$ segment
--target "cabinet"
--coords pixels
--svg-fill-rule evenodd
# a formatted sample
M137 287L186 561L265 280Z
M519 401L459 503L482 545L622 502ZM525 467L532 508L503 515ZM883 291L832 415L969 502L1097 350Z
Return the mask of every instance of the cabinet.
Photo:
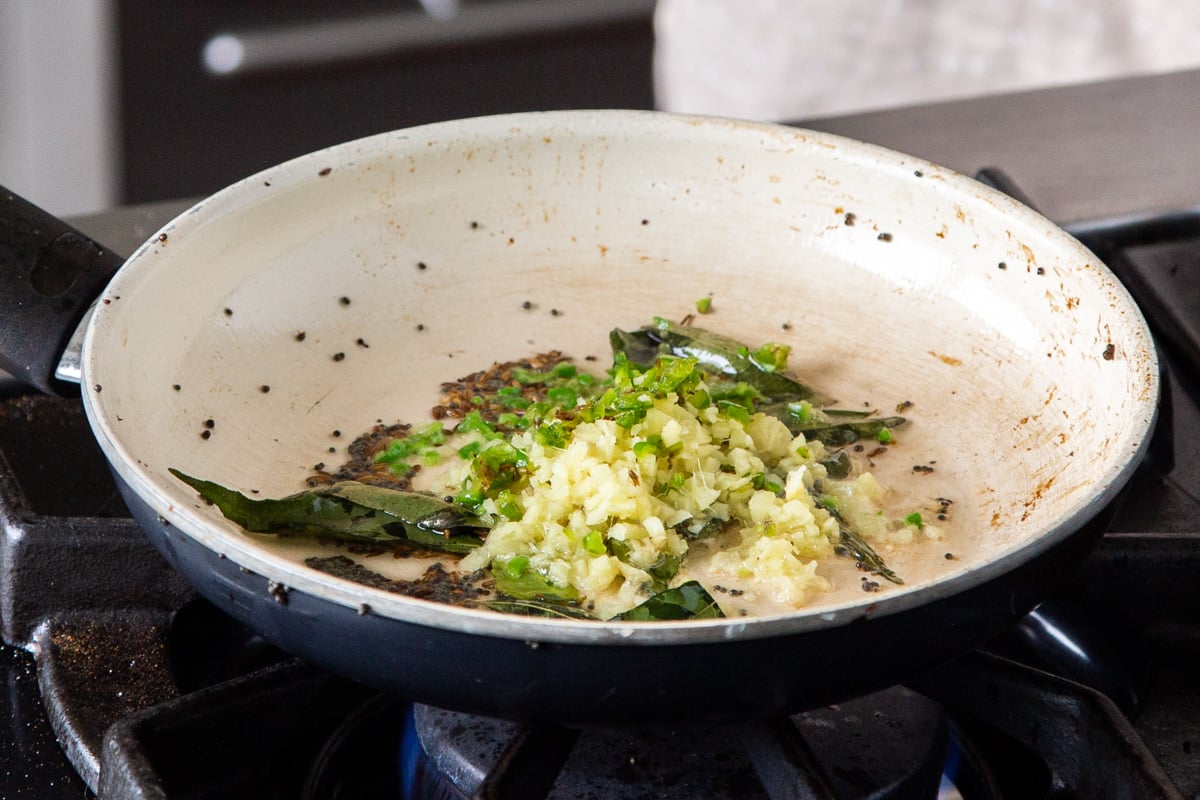
M512 111L572 108L652 108L652 0L401 0L349 0L335 4L310 0L196 0L170 4L149 0L117 0L120 201L134 203L207 194L260 169L305 152L377 132L439 120Z

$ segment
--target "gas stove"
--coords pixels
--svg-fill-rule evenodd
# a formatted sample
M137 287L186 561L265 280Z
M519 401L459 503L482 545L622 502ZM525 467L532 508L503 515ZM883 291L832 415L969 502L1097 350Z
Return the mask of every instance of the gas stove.
M1069 227L1118 272L1148 315L1160 346L1164 389L1155 437L1105 535L1076 575L1066 578L1057 594L988 646L876 694L786 719L722 726L620 729L541 729L424 706L352 683L289 657L200 599L164 564L128 517L77 401L17 393L0 401L0 659L7 690L0 739L0 797L27 798L427 798L1038 798L1175 798L1200 794L1200 693L1195 691L1194 667L1200 653L1200 353L1200 211L1185 209L1167 214L1090 221ZM1003 173L986 169L979 177L1019 196Z

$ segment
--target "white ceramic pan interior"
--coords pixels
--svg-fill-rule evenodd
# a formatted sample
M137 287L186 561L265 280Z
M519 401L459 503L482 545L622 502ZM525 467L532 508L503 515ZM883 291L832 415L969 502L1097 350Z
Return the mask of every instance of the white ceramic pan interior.
M578 642L683 642L800 632L908 608L998 575L1069 536L1114 496L1140 457L1155 411L1158 374L1150 335L1130 297L1093 255L1041 216L964 177L913 158L833 136L782 127L649 113L604 111L515 115L446 123L377 136L312 154L243 181L192 208L139 249L105 291L84 343L85 403L101 444L122 478L174 527L237 563L298 591L402 620L513 638ZM440 384L491 364L551 349L608 363L608 329L639 327L656 315L679 319L710 294L714 310L701 324L749 342L781 341L793 346L792 368L849 407L890 408L908 400L911 421L875 471L896 491L955 500L946 538L887 554L906 585L865 594L852 567L836 572L836 589L795 614L668 624L563 622L450 607L377 591L306 568L307 547L246 535L166 471L172 467L264 497L295 493L317 462L338 465L351 438L379 421L426 421Z

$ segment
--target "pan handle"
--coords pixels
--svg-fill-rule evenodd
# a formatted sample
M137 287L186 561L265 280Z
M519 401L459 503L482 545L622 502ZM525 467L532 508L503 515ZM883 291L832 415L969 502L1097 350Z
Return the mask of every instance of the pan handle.
M48 213L0 186L0 367L21 382L50 394L69 394L75 389L54 377L55 367L84 313L125 259Z

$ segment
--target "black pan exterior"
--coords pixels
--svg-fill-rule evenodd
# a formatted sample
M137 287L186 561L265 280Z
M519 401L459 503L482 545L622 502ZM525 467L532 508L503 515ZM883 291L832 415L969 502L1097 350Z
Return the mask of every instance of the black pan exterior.
M903 682L920 671L985 643L1047 597L1068 571L1082 561L1104 529L1116 502L1078 531L994 579L901 612L798 634L690 645L566 644L516 640L415 624L336 604L289 588L238 566L169 525L123 483L124 499L157 548L203 596L277 646L316 665L381 690L440 707L532 723L646 725L762 719L826 705Z

